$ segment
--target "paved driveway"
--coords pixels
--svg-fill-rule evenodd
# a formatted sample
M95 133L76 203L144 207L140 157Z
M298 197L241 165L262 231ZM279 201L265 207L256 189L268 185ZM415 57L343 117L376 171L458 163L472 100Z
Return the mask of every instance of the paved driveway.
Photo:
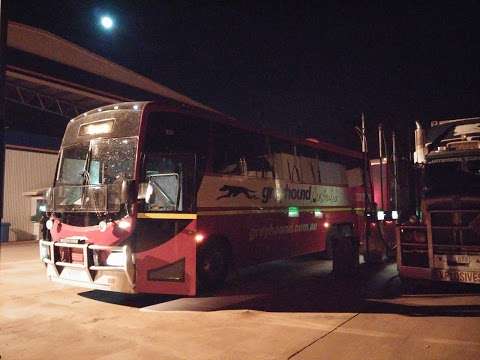
M360 359L418 358L439 359L480 359L480 292L476 288L430 289L419 294L402 295L394 265L373 269L363 268L359 277L350 279L334 279L330 273L331 264L311 257L275 262L247 269L235 275L224 290L197 298L138 295L132 296L73 288L48 282L37 256L36 243L2 246L0 256L0 354L3 359L44 359L48 358L129 359Z

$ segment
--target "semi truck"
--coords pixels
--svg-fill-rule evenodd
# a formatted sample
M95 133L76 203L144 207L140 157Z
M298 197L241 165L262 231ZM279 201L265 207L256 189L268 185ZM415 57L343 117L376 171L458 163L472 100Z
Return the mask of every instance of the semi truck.
M414 170L416 174L418 199L415 213L409 214L407 221L397 227L396 239L397 243L397 259L399 274L402 280L410 282L422 279L427 280L462 283L473 283L480 284L480 117L440 121L433 121L429 129L423 129L419 122L416 123L415 137Z

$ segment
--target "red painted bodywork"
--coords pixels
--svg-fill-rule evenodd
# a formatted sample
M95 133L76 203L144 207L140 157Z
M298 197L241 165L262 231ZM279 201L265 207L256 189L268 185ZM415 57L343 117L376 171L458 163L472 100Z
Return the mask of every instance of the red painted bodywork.
M228 239L231 244L235 266L245 266L276 259L287 258L304 254L324 251L326 247L326 241L327 235L333 224L346 223L351 223L356 225L358 216L352 211L335 212L333 208L326 212L323 218L315 218L313 211L300 211L299 217L289 218L287 212L256 214L252 214L213 216L201 216L198 220L198 226L199 232L209 235L222 234L228 234ZM289 233L266 236L258 236L255 229L264 228L268 229L289 226L294 229L301 224L316 224L316 231L294 231ZM356 231L359 226L355 226Z
M108 245L112 246L120 243L127 238L133 233L135 226L135 217L129 216L122 219L122 221L128 221L131 226L127 229L122 229L117 226L115 222L109 222L105 231L101 231L98 225L85 227L74 226L63 223L58 219L54 219L54 223L52 228L50 231L53 241L59 241L62 239L70 237L86 237L90 243L101 245Z
M192 220L185 229L166 242L148 250L143 252L139 252L135 254L136 264L136 290L139 292L151 293L172 294L195 295L196 291L196 243L194 237L197 225L195 220ZM148 279L148 271L159 268L176 262L185 258L185 282L161 281Z

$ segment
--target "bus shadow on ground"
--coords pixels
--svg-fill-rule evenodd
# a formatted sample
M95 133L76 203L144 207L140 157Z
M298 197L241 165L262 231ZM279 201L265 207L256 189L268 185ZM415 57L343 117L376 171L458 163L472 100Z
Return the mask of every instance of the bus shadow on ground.
M467 284L438 283L426 282L417 286L406 289L400 280L394 263L374 266L361 265L357 276L334 276L331 271L331 262L320 262L320 265L309 257L304 256L283 267L279 264L274 271L257 273L263 278L260 282L269 284L268 296L258 298L239 304L235 308L245 308L256 310L279 312L321 312L382 313L399 314L411 316L480 316L480 287ZM236 292L249 291L255 291L255 273L246 275L245 280L233 285L232 290ZM295 261L300 265L303 270L296 269Z
M78 295L85 298L97 301L130 307L139 308L143 308L160 303L169 302L179 298L179 296L162 295L150 294L127 294L107 291L97 290L92 290L79 293Z
M302 312L317 313L321 312L340 313L379 313L398 314L410 316L465 316L476 317L480 316L480 287L460 284L438 283L426 283L419 287L405 289L398 277L395 263L373 266L361 265L358 275L352 276L334 276L331 271L332 267L331 261L320 261L312 255L298 258L267 263L244 269L233 275L222 290L202 294L194 298L144 294L132 295L94 291L83 292L79 295L96 300L154 311L194 311L241 310L245 309L272 312Z

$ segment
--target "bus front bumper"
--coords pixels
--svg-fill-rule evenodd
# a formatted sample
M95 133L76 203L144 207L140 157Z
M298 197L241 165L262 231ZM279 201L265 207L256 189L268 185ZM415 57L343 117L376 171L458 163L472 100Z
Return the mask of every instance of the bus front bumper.
M70 243L58 241L51 241L39 240L40 260L46 264L48 278L53 281L74 286L110 291L129 293L136 293L134 278L135 274L134 259L128 246L111 246L88 244ZM115 254L115 263L110 265L98 264L98 257L100 252L106 252L109 254ZM63 261L58 254L63 251L70 252L70 260L72 260L72 252L76 255L75 261Z

